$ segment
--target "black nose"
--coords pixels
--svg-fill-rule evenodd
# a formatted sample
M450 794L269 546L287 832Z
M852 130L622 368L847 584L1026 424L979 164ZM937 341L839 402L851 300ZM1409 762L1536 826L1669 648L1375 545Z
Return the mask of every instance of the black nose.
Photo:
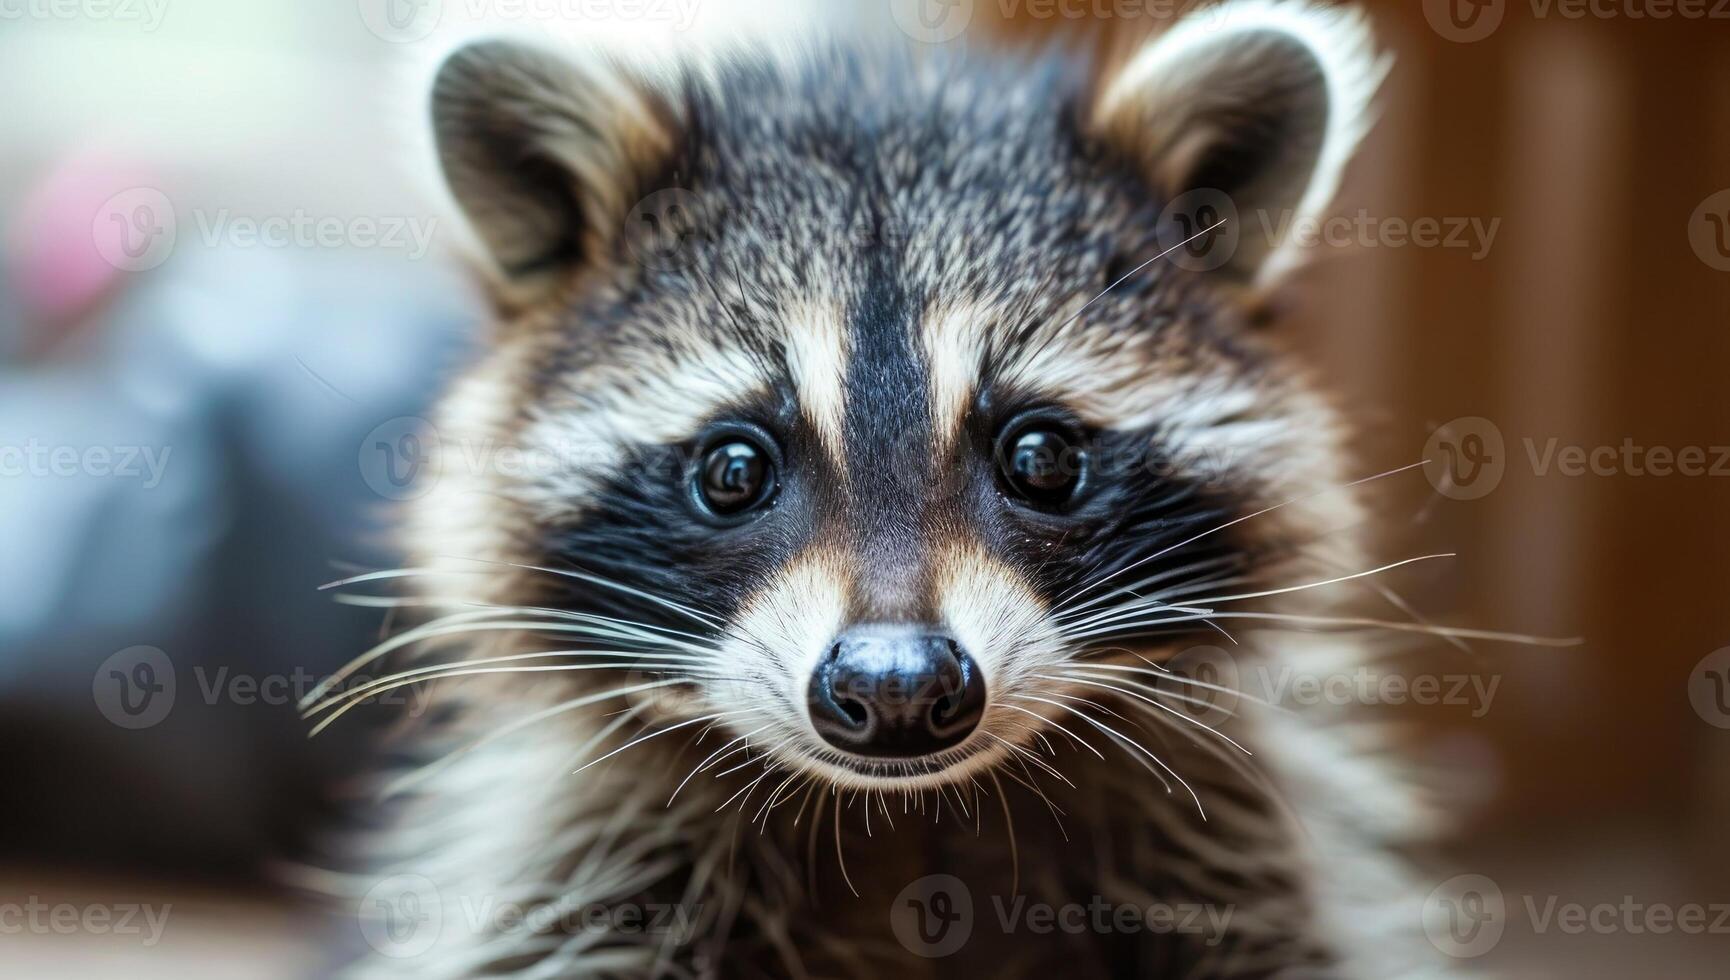
M914 631L878 630L852 631L841 638L815 670L809 689L810 713L816 729L829 744L852 753L880 757L914 757L935 753L959 744L976 728L985 707L985 685L978 669L951 638Z

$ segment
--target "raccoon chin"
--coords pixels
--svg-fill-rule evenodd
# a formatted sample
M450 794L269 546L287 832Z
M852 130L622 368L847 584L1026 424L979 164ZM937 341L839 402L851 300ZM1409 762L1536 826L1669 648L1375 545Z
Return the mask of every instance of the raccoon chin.
M841 752L822 744L813 733L771 752L785 767L819 779L845 790L870 790L880 792L914 792L957 784L967 784L970 779L979 778L1006 760L1010 751L1001 737L982 729L962 744L939 753L911 758L877 758Z

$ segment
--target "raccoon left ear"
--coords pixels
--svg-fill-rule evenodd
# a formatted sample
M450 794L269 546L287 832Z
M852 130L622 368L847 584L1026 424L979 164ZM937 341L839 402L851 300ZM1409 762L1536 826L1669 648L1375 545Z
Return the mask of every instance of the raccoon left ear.
M556 49L507 39L476 42L453 53L438 70L431 96L432 132L439 162L449 189L492 259L506 298L531 299L584 263L592 262L619 240L627 214L649 178L675 155L682 123L658 85L598 52L573 47Z
M1376 55L1367 23L1357 12L1274 0L1232 0L1194 13L1146 44L1102 84L1091 117L1092 133L1140 164L1167 207L1161 237L1181 241L1223 219L1219 232L1192 243L1189 258L1245 281L1268 280L1290 265L1293 257L1269 229L1285 228L1326 208L1337 187L1344 167L1370 122L1370 103L1388 65Z

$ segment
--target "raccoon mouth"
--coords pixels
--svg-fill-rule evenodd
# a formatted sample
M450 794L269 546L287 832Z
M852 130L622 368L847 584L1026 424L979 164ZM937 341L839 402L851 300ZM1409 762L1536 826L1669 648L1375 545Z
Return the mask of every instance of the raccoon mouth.
M936 754L892 758L876 757L829 751L809 752L805 761L827 771L841 782L863 784L882 789L911 789L956 781L965 773L974 771L984 758L992 754L991 748L978 744L978 739L969 739L966 743Z

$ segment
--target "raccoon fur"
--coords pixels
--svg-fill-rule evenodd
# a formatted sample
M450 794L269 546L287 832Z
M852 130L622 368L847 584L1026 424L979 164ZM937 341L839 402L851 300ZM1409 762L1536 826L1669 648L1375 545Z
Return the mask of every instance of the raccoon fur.
M1305 587L1367 570L1355 477L1336 416L1252 309L1295 263L1260 220L1324 209L1363 130L1384 68L1360 16L1333 8L1242 0L1201 10L1118 59L915 44L891 36L813 37L646 65L574 44L487 39L445 60L431 91L431 132L445 180L481 246L499 318L486 347L440 403L437 486L408 506L411 571L367 581L405 583L428 618L366 659L415 651L390 684L435 682L435 712L404 724L396 772L366 838L370 953L355 977L849 976L1406 977L1447 972L1425 937L1395 849L1425 820L1351 719L1336 711L1267 709L1233 693L1231 668L1266 661L1328 672L1367 656L1357 635L1293 627L1329 623L1335 590Z

